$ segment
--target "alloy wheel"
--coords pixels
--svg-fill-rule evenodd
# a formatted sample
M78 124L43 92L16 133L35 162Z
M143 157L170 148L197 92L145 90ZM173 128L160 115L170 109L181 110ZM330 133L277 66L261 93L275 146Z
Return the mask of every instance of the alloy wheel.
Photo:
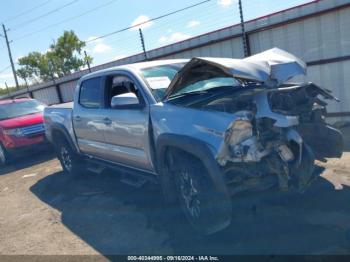
M1 165L5 164L6 160L5 152L2 146L0 146L0 164L3 164Z
M182 171L179 175L179 185L181 197L187 212L193 221L199 220L201 211L200 206L201 203L199 199L199 192L196 186L195 185L193 178L191 176L188 171Z
M64 147L61 147L61 157L64 168L69 172L72 170L72 161L71 156L69 152L66 147L62 146Z

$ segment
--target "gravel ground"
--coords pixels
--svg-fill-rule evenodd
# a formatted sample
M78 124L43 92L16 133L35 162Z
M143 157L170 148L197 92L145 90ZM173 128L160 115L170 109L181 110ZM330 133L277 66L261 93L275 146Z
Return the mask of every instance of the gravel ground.
M323 176L332 178L333 185L321 177L303 194L285 194L274 192L253 194L249 197L237 197L233 199L234 210L232 226L222 232L209 237L200 237L193 235L178 211L163 206L159 191L153 186L147 185L138 189L120 183L117 175L112 173L95 174L84 174L79 178L73 179L64 175L58 162L51 153L32 155L0 170L0 254L44 254L48 255L61 254L217 254L350 254L350 191L346 185L350 185L350 153L344 153L342 159L330 159L327 164L317 163L319 173ZM341 184L345 185L342 190L334 190L342 188Z

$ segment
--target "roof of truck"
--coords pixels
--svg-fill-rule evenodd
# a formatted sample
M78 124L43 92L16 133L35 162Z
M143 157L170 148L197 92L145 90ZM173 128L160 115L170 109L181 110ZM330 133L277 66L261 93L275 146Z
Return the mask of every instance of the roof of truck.
M117 66L105 69L100 70L86 75L81 78L82 79L90 78L96 75L98 75L114 71L115 70L124 70L122 69L131 70L138 70L151 67L165 65L169 64L184 63L185 63L191 60L189 59L169 59L165 60L159 60L142 62Z

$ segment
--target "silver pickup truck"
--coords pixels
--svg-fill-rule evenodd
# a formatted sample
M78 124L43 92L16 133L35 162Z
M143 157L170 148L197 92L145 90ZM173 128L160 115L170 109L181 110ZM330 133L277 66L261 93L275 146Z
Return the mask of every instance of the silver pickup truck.
M231 223L233 201L235 195L248 191L266 190L275 187L282 191L303 191L315 178L314 159L324 160L328 157L341 157L343 149L342 134L325 123L326 100L337 100L329 91L311 83L294 84L289 82L293 77L306 74L306 63L286 52L276 48L244 59L214 58L194 58L190 60L162 60L125 65L91 73L81 78L78 82L73 103L45 108L44 115L47 138L55 145L59 159L65 172L72 175L83 174L86 168L100 172L106 168L118 170L124 181L139 187L146 181L158 183L162 189L166 203L178 203L191 225L203 234L209 234L221 230Z

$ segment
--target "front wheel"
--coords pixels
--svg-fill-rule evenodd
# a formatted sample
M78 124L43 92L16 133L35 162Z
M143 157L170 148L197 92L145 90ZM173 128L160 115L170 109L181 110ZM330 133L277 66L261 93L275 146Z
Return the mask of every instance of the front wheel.
M78 176L84 169L84 162L78 154L74 151L73 150L67 142L63 140L62 140L60 141L59 141L56 147L57 155L63 169L65 173L74 176Z
M191 226L200 234L205 235L212 234L225 228L231 223L231 201L227 196L223 195L216 190L211 179L202 163L197 159L190 156L184 157L182 156L176 164L177 168L173 175L175 175L175 184L179 202L182 210Z

